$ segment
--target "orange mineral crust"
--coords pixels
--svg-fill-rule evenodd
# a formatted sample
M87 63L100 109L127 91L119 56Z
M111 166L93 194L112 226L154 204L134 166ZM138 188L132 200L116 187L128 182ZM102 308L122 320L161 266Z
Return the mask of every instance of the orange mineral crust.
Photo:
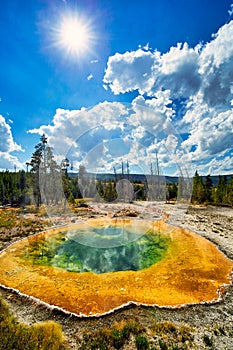
M0 254L0 283L10 288L14 288L25 294L38 298L42 301L77 314L91 315L105 313L131 301L144 304L175 307L184 304L188 304L213 301L218 299L218 290L221 285L230 283L229 277L232 271L233 263L220 252L215 245L200 236L185 229L174 227L160 221L150 223L159 235L170 238L170 244L162 260L145 269L137 271L121 271L98 274L90 272L79 273L75 272L70 272L58 267L32 265L21 258L22 252L27 249L29 242L36 240L38 236L25 239L14 244ZM45 234L54 235L57 230L52 230Z

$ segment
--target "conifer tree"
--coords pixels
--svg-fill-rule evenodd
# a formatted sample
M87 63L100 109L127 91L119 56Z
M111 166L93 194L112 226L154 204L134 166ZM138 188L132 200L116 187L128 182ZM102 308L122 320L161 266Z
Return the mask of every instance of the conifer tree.
M191 199L192 203L200 204L204 203L206 198L205 195L205 186L202 177L201 178L196 170L193 180L193 186L192 197Z
M206 198L205 199L206 202L211 203L212 201L212 193L213 183L210 175L207 175L205 181Z
M226 177L224 176L219 175L218 181L214 195L214 199L215 205L219 205L226 204L226 197L225 199L226 193L226 188L227 190L226 181Z
M42 195L47 204L51 201L56 201L56 189L58 188L57 184L59 171L59 167L54 159L54 156L52 150L48 145L46 136L43 134L40 139L40 142L35 146L35 150L32 155L30 164L31 166L30 175L31 173L31 183L33 190L33 194L35 202L38 208L42 202Z
M233 206L233 177L232 175L226 189L227 197L227 204L231 206Z
M175 200L177 197L178 191L178 187L175 183L171 183L173 184L168 185L168 190L167 194L168 198L166 199L171 200Z
M109 181L106 187L104 195L104 199L109 202L110 202L114 201L117 197L117 193L115 187L114 188L114 183L111 181Z
M41 204L41 195L39 179L40 175L40 168L46 144L47 144L47 139L44 134L40 137L40 142L35 146L35 150L33 154L32 155L30 164L31 168L30 172L32 176L31 177L31 183L33 190L33 194L36 205L38 208Z

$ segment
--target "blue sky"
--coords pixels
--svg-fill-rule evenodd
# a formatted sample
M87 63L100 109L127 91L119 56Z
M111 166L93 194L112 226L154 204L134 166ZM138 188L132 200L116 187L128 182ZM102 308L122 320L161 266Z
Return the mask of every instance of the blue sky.
M36 0L32 1L2 0L0 12L1 28L0 43L1 47L0 64L0 169L25 169L25 162L29 160L40 134L45 133L58 158L69 154L76 168L80 162L97 171L109 171L123 160L128 160L132 170L144 172L157 156L165 174L175 175L182 164L192 172L196 169L203 174L233 173L232 149L233 143L233 31L232 0L201 1L197 0L144 0L80 0Z

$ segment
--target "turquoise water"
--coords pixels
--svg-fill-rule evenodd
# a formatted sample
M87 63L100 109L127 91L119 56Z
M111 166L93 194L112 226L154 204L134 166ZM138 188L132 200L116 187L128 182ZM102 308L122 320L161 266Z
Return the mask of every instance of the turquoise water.
M51 235L44 234L36 237L30 243L26 252L23 253L23 258L34 265L40 265L53 266L74 272L87 272L102 273L131 270L135 271L147 268L161 260L166 252L169 244L169 239L156 233L149 233L142 236L138 239L124 245L125 236L130 241L129 236L133 233L124 229L120 226L119 227L113 226L108 229L104 228L94 228L89 232L83 230L63 232ZM119 239L122 240L122 245L108 248L106 242L110 240L111 244L116 240L119 244ZM96 243L97 238L99 241L99 247L92 246L93 241ZM85 245L80 242L80 237L85 237Z

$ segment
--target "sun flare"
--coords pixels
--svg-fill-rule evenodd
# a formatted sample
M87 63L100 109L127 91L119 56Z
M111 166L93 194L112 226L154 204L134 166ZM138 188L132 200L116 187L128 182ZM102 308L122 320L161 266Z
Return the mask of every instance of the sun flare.
M90 22L84 20L84 19L73 14L72 16L68 16L64 18L60 21L59 25L56 31L56 36L55 40L57 46L66 51L67 55L81 56L86 54L91 51L94 37L93 32L91 28Z

